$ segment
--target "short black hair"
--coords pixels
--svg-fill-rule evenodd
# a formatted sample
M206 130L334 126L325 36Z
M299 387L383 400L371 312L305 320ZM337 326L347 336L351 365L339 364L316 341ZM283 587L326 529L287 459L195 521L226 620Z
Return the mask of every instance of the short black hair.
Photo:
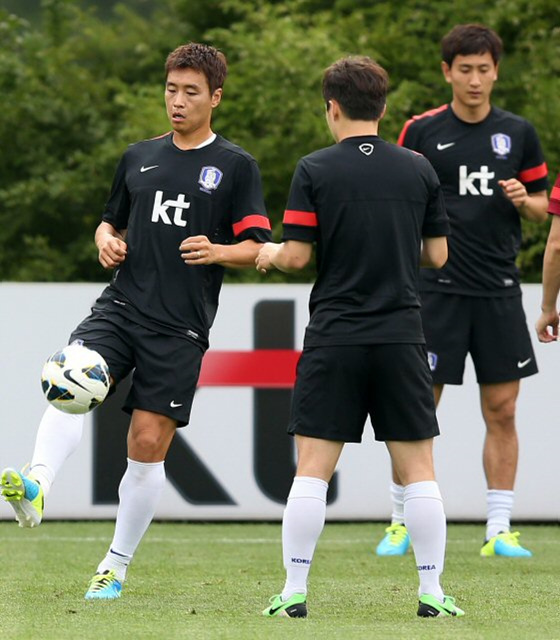
M373 121L379 120L385 107L389 80L387 72L372 59L366 56L348 56L337 61L327 68L324 73L322 85L322 94L329 109L329 100L334 99L338 102L343 112L349 119Z
M224 54L212 46L198 43L189 43L180 46L170 53L166 60L165 67L166 79L170 72L177 69L193 69L203 73L206 77L211 95L219 88L222 88L227 74L227 62Z
M503 46L502 41L496 32L492 29L481 24L469 24L457 25L448 33L443 38L441 44L442 59L451 68L453 61L458 54L463 56L490 53L495 64L498 64L503 51Z

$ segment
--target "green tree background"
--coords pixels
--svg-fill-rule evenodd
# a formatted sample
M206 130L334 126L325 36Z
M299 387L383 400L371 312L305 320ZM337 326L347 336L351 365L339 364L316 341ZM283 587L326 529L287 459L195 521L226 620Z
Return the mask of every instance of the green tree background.
M261 167L267 204L273 222L275 237L279 238L282 214L294 166L299 157L331 142L325 124L320 89L321 70L343 54L368 54L387 68L392 79L387 112L380 134L394 142L406 118L450 100L439 67L439 41L455 23L480 21L498 30L505 43L505 55L493 102L528 118L536 127L544 148L552 182L560 167L560 4L555 0L497 0L492 4L479 0L403 0L399 2L367 0L204 0L164 0L155 4L143 0L92 2L73 0L40 0L24 2L0 0L0 226L0 279L18 281L100 281L108 278L98 263L92 237L107 197L115 165L128 144L169 130L163 103L163 62L169 50L191 39L210 43L225 51L230 67L223 100L215 116L214 128L255 155ZM549 226L526 223L519 263L524 281L540 281L542 254ZM230 281L259 281L261 277L251 270L229 273ZM309 270L299 277L310 280Z

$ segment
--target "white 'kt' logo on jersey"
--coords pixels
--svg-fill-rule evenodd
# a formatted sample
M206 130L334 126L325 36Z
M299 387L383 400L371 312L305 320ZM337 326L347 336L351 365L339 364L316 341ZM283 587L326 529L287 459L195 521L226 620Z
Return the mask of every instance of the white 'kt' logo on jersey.
M183 211L190 208L191 203L185 201L185 194L178 194L176 201L171 199L163 201L163 191L156 191L151 221L155 223L161 220L164 224L169 225L173 224L180 227L186 227L187 221L182 218ZM167 211L169 207L175 207L174 211L173 222L170 218Z
M462 164L459 168L459 195L476 195L491 196L493 193L493 189L489 187L489 180L495 177L495 173L488 170L488 166L484 165L480 167L480 171L474 171L470 173L467 173L467 166ZM479 182L478 189L475 185L475 181Z

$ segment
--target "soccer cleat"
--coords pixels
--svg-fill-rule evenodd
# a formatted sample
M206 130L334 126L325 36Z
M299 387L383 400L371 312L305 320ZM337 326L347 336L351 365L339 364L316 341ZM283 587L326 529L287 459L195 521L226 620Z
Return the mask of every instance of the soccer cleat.
M306 595L297 593L290 597L287 601L283 601L280 595L272 596L269 601L271 605L262 612L263 617L274 617L278 616L296 618L306 618L307 616Z
M410 545L410 537L404 524L397 523L390 526L385 529L386 534L377 547L376 550L377 555L382 556L405 555Z
M98 599L115 599L121 597L122 584L117 578L114 570L105 570L103 573L94 575L91 580L87 591L85 595L85 600Z
M3 470L0 480L1 494L4 498L14 509L15 515L20 527L25 528L29 528L40 525L42 519L44 507L44 493L39 483L33 479L33 477L25 474L25 468L20 473L11 468L7 468Z
M455 598L448 596L444 596L444 602L440 602L434 595L425 594L420 596L419 601L419 605L417 613L418 617L433 617L446 616L459 617L465 615L464 611L455 605Z
M518 540L520 532L502 532L486 541L481 548L480 555L483 557L499 556L506 557L532 557L532 552L522 547Z

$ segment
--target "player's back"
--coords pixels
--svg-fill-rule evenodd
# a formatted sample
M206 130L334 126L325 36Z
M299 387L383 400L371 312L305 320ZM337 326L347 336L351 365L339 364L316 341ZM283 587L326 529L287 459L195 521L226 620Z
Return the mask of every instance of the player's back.
M418 300L417 285L422 235L446 235L447 223L437 177L428 162L418 154L388 143L376 136L350 137L338 144L311 154L301 161L299 170L307 175L312 186L311 198L317 218L317 246L318 276L310 301L312 316L311 330L318 323L322 331L335 334L346 343L363 342L366 333L372 342L373 333L383 342L389 335L397 342L410 342L413 336L421 336L417 320ZM394 330L385 331L394 322ZM410 331L405 326L411 320Z

